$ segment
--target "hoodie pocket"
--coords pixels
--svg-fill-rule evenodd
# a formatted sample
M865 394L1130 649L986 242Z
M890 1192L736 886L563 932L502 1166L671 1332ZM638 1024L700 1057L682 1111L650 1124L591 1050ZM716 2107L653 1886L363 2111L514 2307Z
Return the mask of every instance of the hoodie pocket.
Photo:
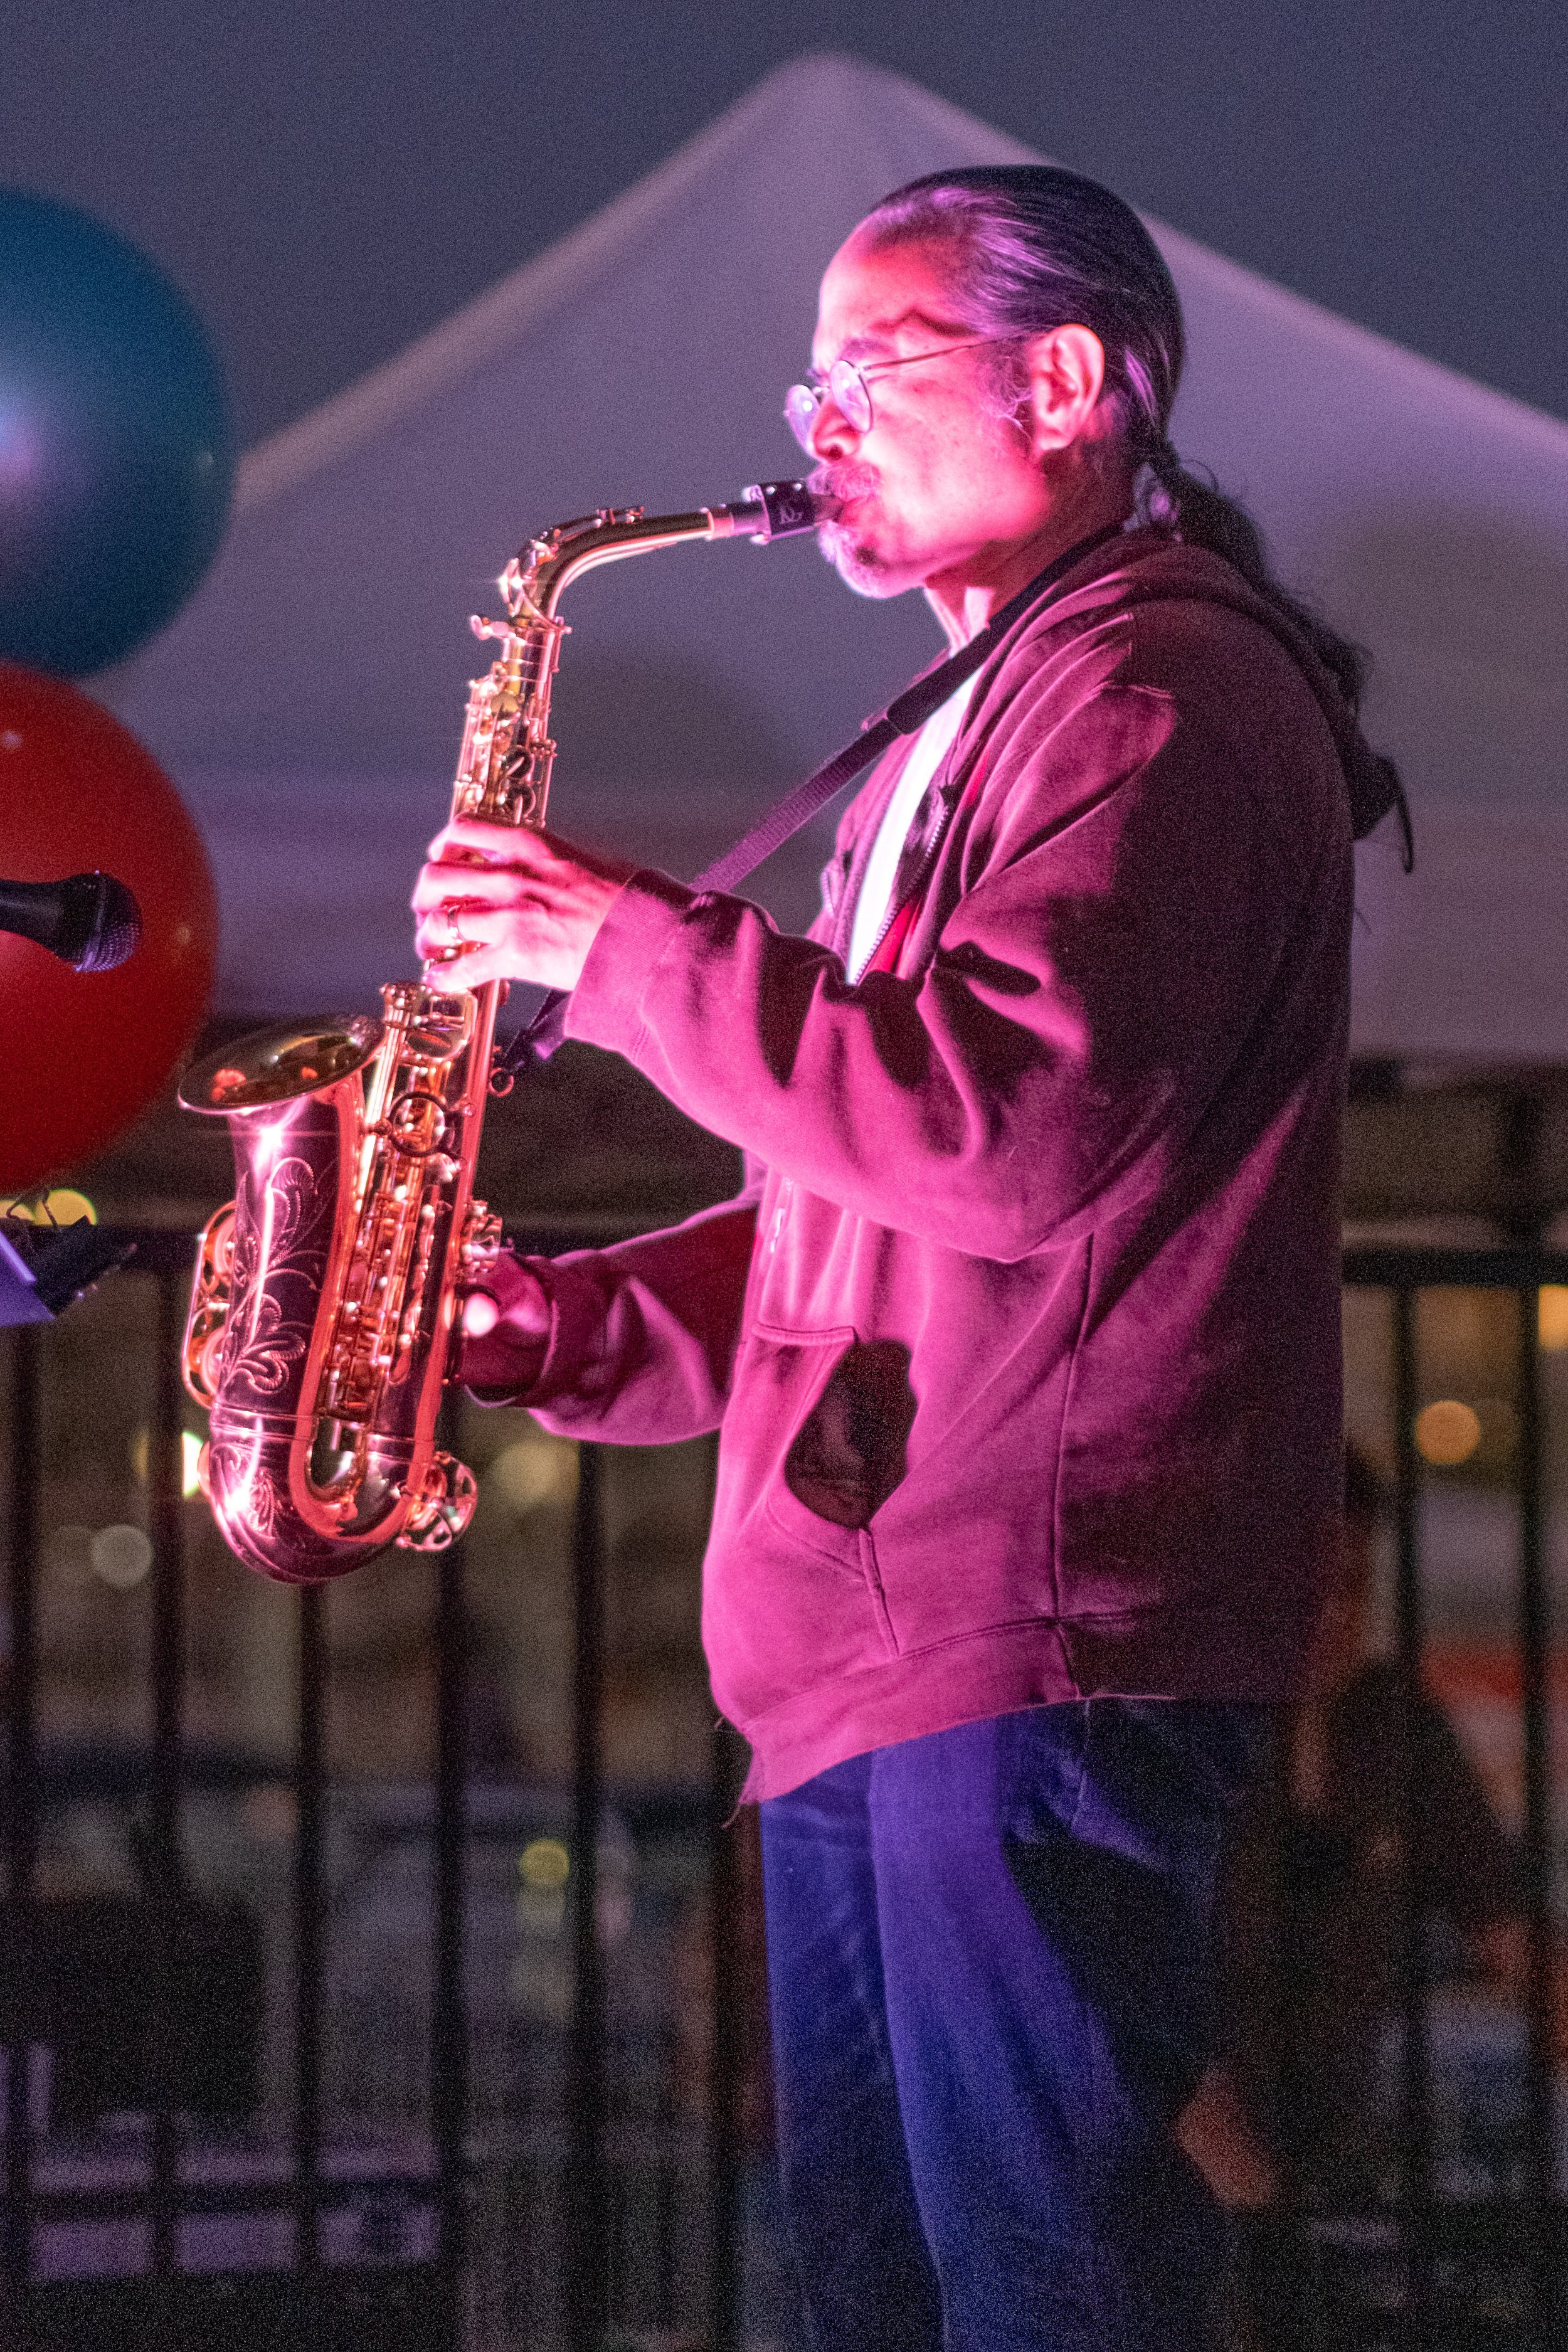
M916 1404L910 1381L910 1350L899 1342L852 1340L837 1356L790 1444L783 1466L784 1490L813 1514L843 1529L863 1530L903 1478Z
M843 1435L863 1424L844 1412L845 1367L860 1353L851 1329L802 1332L760 1326L750 1335L721 1451L719 1548L710 1554L704 1629L717 1691L735 1698L748 1714L807 1686L896 1656L869 1528L848 1521L870 1517L872 1488L865 1465Z

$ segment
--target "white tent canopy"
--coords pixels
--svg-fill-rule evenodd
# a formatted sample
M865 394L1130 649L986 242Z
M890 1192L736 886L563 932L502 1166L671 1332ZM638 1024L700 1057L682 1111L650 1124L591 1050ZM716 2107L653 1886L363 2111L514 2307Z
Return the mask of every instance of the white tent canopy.
M390 363L246 458L231 536L204 587L171 629L107 687L117 709L177 778L206 835L218 874L226 929L219 1003L256 1013L374 1003L376 983L412 971L405 899L425 840L444 816L474 646L465 625L515 545L539 526L612 502L684 509L796 467L779 398L806 358L819 270L849 226L890 186L950 163L1029 160L1028 150L900 78L829 56L784 67L627 194ZM1153 224L1188 317L1190 362L1173 431L1180 450L1250 503L1283 573L1373 649L1368 732L1402 761L1416 815L1419 866L1404 880L1388 828L1362 852L1354 1035L1361 1051L1520 1058L1568 1054L1568 427L1407 353ZM689 873L854 728L936 649L933 625L917 598L877 606L850 598L802 543L683 550L605 572L572 592L553 730L562 746L552 813L560 828ZM805 914L822 836L779 858L763 893L791 920Z

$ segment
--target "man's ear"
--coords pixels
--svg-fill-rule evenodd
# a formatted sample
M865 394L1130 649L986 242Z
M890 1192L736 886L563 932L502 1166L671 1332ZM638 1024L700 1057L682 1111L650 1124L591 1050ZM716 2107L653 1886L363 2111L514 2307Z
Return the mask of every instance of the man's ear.
M1083 325L1068 323L1032 338L1028 348L1029 392L1027 411L1020 419L1030 430L1032 454L1039 457L1068 447L1084 435L1100 400L1106 372L1105 350L1097 333Z

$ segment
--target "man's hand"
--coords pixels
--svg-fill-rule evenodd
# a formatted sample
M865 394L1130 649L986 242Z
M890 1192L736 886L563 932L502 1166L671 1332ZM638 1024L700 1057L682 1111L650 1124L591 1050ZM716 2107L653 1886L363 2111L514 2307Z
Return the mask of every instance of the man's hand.
M1228 2067L1215 2063L1208 2068L1171 2129L1177 2145L1202 2175L1212 2194L1226 2211L1262 2211L1279 2200L1282 2186L1278 2166L1253 2122Z
M508 1251L502 1250L486 1278L485 1287L469 1291L463 1301L458 1379L486 1401L508 1401L531 1389L542 1370L548 1348L551 1325L550 1299L538 1277Z
M465 819L452 822L435 839L412 896L420 958L446 967L454 984L469 990L493 980L518 980L565 991L574 988L610 906L636 868L632 863L582 851L541 830Z

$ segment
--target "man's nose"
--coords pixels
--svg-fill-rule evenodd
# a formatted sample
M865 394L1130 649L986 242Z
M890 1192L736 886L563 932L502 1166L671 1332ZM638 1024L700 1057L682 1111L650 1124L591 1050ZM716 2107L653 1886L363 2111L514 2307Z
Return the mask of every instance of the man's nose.
M828 461L851 456L860 438L829 392L825 392L812 424L809 445L811 454L820 459Z

